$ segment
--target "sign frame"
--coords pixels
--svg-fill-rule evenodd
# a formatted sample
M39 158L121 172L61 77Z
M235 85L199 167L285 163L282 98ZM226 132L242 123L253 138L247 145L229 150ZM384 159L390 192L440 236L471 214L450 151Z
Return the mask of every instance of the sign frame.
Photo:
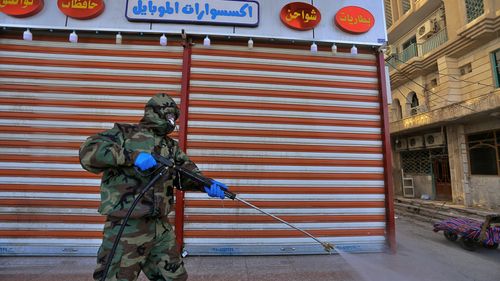
M174 1L166 0L157 0L147 1L147 5L143 4L143 0L127 0L126 4L125 15L128 21L133 22L178 23L202 25L240 26L245 27L258 27L260 20L260 3L253 0L226 0L222 1L212 0L178 0ZM236 21L216 20L217 16L226 17L243 17L249 15L251 21L247 22L241 21ZM181 13L192 18L190 19L183 19L178 15ZM159 2L165 3L165 7L152 4ZM167 13L174 16L171 18L162 18ZM156 14L157 11L159 17L148 16L148 14ZM207 16L213 20L203 19ZM235 6L236 10L228 10ZM244 4L238 9L238 4Z

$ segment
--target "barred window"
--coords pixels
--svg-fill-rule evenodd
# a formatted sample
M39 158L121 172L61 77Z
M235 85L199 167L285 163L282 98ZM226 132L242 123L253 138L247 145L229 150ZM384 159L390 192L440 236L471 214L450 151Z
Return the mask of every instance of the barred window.
M401 151L401 157L402 167L405 173L416 174L427 175L431 175L431 159L429 150L419 150L415 151Z
M472 21L483 14L484 14L484 4L483 0L465 0L467 22L471 22Z

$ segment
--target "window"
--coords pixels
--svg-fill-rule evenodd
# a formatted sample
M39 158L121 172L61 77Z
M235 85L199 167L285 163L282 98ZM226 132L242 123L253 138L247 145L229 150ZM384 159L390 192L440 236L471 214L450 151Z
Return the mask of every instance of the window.
M427 175L431 174L431 164L429 150L418 150L414 151L401 151L401 166L405 173L414 174Z
M469 152L470 170L472 175L500 175L500 130L496 130L469 135L467 138Z
M403 14L406 14L411 8L411 4L410 0L403 0L401 1Z
M402 119L402 111L401 104L399 100L400 99L394 99L393 104L393 112L395 120L399 120Z
M497 88L500 87L500 49L499 49L492 53L493 77L494 76L495 83Z
M467 22L471 22L472 21L483 14L484 12L484 0L465 0Z
M459 68L460 72L461 77L462 76L464 75L472 72L472 68L471 63L468 63L464 65Z
M392 26L393 22L392 15L392 9L391 0L384 0L385 17L386 19L386 27L387 29Z
M419 102L417 94L415 92L411 92L409 95L410 101L410 115L415 115L419 113L418 111L419 109Z

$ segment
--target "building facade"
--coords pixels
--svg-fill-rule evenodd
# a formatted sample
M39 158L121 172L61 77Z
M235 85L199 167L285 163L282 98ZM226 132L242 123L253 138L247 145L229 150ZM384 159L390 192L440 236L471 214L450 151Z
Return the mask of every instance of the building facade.
M392 100L390 107L390 127L393 146L393 160L395 195L449 201L460 205L493 209L500 208L500 32L500 0L385 0L386 21L388 32L387 64L390 69Z

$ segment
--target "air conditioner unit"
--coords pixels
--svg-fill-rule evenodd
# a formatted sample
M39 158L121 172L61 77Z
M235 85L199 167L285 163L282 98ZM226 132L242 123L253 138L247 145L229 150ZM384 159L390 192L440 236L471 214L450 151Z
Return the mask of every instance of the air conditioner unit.
M445 144L445 140L444 135L440 132L438 133L434 133L426 134L424 135L425 143L426 147L437 147L444 146Z
M414 136L408 138L408 146L409 150L416 150L424 148L424 137L422 136Z
M394 147L396 151L408 150L408 143L406 138L398 138L395 140L395 144Z
M433 21L429 20L426 20L422 25L418 27L417 32L417 41L422 42L420 41L424 41L433 33L434 29L434 26Z

